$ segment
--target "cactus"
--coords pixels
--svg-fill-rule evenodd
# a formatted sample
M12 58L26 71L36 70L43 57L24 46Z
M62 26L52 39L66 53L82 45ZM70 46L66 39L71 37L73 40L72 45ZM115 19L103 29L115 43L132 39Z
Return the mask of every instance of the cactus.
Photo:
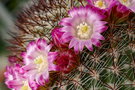
M74 58L79 59L75 62L76 66L67 73L59 72L53 72L55 71L50 72L50 82L39 87L40 90L96 90L135 90L135 16L134 12L133 12L128 9L122 12L118 11L119 5L111 7L110 14L109 14L98 9L97 12L103 13L103 14L107 16L102 20L108 22L106 25L109 28L104 32L102 34L105 38L106 39L101 41L101 45L99 47L93 46L93 51L91 51L86 48L85 48L80 52L79 53L77 57L72 54ZM32 41L36 40L36 38L41 38L45 39L49 44L52 40L52 38L51 33L54 28L59 28L63 27L59 24L62 18L68 17L68 11L73 8L76 7L85 6L89 3L85 0L39 0L39 2L34 2L32 6L21 13L20 14L16 22L17 30L18 28L17 32L11 33L13 39L9 40L9 41L13 45L9 47L9 50L13 52L12 53L9 58L13 57L15 61L10 62L13 63L22 63L22 58L21 53L26 51L26 48L29 42ZM57 46L57 45L52 48L52 51L56 51L66 52L68 44L67 42L64 46ZM73 48L70 49L73 50ZM96 8L91 8L94 9Z

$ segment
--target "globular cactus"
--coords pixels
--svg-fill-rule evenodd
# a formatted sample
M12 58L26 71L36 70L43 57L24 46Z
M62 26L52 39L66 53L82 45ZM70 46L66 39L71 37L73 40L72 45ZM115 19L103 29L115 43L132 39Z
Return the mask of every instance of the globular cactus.
M28 79L28 83L22 83L21 90L37 90L37 88L40 90L135 90L135 20L134 7L135 3L134 0L131 0L131 2L124 0L40 0L36 2L29 8L20 13L16 22L17 29L15 35L12 32L13 39L8 41L13 45L8 48L13 53L9 56L9 60L14 68L18 76L20 73L26 77L22 80ZM9 88L19 88L12 85L8 76L9 75L16 76L11 72L10 68L7 68L7 72L5 72L6 79L6 83ZM36 66L37 68L34 68L27 65L33 65L31 60L37 56L34 60L34 64L40 64L44 62L42 67ZM42 74L41 78L35 75L36 69ZM42 61L49 57L52 62ZM48 72L43 73L44 68L49 68ZM45 75L49 72L49 76ZM130 4L128 6L124 3ZM33 48L37 47L39 50ZM31 78L35 76L38 78ZM72 35L71 31L75 34ZM90 31L91 27L93 31ZM78 31L73 30L77 29ZM77 25L77 27L74 26Z

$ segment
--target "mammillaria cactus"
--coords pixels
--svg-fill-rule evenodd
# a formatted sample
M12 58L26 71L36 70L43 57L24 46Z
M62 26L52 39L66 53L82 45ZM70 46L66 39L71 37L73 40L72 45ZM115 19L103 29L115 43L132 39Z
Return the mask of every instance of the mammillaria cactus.
M9 48L13 53L9 56L9 60L12 66L7 66L7 70L5 73L6 83L9 88L15 90L135 90L135 24L134 3L125 5L126 2L131 3L127 0L67 0L39 0L38 2L34 2L34 4L20 14L17 20L16 25L18 27L16 31L17 32L9 42L13 44ZM130 0L133 2L135 0ZM15 82L14 84L10 82Z

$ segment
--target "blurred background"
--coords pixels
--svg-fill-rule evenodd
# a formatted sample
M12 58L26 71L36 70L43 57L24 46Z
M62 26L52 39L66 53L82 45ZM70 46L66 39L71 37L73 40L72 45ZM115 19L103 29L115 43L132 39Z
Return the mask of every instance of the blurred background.
M9 32L14 30L15 26L14 21L15 21L17 16L20 10L21 12L24 6L25 8L25 5L29 5L27 4L28 2L28 0L0 0L0 90L9 90L4 83L4 74L3 76L5 69L6 65L10 64L8 62L7 55L8 57L9 53L11 53L10 51L6 50L6 47L10 44L6 41L10 38L11 38L9 34L8 34Z

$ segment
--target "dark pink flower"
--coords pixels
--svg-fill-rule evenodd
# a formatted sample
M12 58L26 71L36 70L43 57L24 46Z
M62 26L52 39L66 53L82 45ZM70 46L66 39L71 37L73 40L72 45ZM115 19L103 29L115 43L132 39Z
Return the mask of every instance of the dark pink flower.
M109 22L118 23L119 23L124 20L125 20L128 15L129 15L130 11L128 8L118 1L123 1L121 2L125 1L129 1L127 0L87 0L89 4L88 4L94 11L100 13L98 14L104 15L106 19L105 20Z
M58 68L59 68L60 72L67 73L71 72L71 71L77 67L79 63L79 60L78 55L75 54L73 50L61 50L63 51L59 51L59 53L56 59L56 63Z
M126 20L129 15L131 11L126 7L119 2L117 0L117 2L113 7L108 9L108 11L106 15L107 15L107 21L113 23L120 23L125 20Z
M135 11L135 0L118 0L121 4L132 10L134 13Z
M65 45L64 42L62 38L63 32L60 31L60 28L56 28L54 29L53 29L51 34L52 36L53 44L57 46L58 47L66 47L66 43Z

